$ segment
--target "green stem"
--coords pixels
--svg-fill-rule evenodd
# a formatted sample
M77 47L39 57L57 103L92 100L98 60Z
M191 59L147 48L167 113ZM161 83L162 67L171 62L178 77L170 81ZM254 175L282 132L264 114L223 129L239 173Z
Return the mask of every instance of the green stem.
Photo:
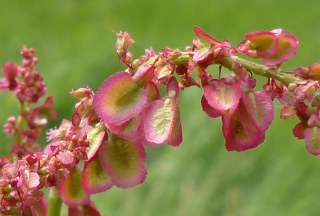
M61 209L62 205L62 201L58 192L56 188L55 187L51 187L48 200L48 209L47 216L60 216Z
M173 57L171 60L174 64L179 65L187 63L190 59L189 53L185 52L182 52L180 56L177 57Z
M13 137L15 144L19 144L21 146L23 145L22 140L21 131L23 130L25 122L26 122L26 120L23 116L23 111L24 113L25 106L19 102L19 108L20 106L19 110L20 114L17 117L17 128L18 130L14 133Z
M227 68L232 71L236 70L237 64L241 65L242 67L251 72L257 75L262 76L269 78L272 78L286 85L288 85L291 83L295 83L299 81L300 79L296 77L291 73L285 72L278 68L275 69L262 64L255 63L237 56L233 55L233 56L220 59L219 63L223 66ZM178 57L176 57L170 60L174 63L178 65L187 63L190 59L189 53L185 52L184 52Z
M291 83L297 82L299 79L295 77L292 73L287 73L282 71L280 68L274 69L267 66L255 63L241 58L237 56L230 56L232 57L227 57L220 60L222 61L220 61L222 65L230 70L235 70L237 66L236 65L237 63L247 70L257 75L263 76L268 78L272 78L286 85L288 85Z

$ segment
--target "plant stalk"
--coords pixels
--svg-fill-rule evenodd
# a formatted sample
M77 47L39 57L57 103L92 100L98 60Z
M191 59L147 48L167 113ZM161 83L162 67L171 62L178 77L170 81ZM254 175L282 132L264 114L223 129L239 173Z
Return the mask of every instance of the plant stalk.
M47 216L60 216L62 204L62 199L61 201L60 195L57 190L56 187L51 187L49 194L48 203L48 209Z

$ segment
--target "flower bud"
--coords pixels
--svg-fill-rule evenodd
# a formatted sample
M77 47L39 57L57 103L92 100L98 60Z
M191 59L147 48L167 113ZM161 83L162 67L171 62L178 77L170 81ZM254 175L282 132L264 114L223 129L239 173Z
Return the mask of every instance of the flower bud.
M4 76L5 78L6 76L6 79L10 81L15 79L17 77L18 73L18 67L13 63L9 62L4 64L3 64L2 68Z
M85 88L80 88L76 90L70 92L71 95L80 100L84 98L88 98L94 95L93 94L93 93L91 89L87 87Z
M308 68L308 77L314 80L320 80L320 63L315 63L311 65Z
M116 47L118 57L120 62L126 64L132 60L132 55L128 50L130 46L135 42L127 32L121 32L117 34L117 38Z

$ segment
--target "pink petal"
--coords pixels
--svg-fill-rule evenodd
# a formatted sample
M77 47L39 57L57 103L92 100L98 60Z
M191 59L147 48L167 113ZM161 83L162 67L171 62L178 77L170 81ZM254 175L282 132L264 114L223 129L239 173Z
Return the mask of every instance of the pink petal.
M308 72L307 70L308 75L308 78L310 78L314 80L318 80L319 82L320 78L320 63L315 63L308 66Z
M243 94L242 98L245 106L248 111L249 116L254 123L259 127L261 131L265 131L268 128L272 121L274 117L274 108L273 103L271 98L266 91L260 91L255 93L251 92L247 94Z
M70 166L75 163L74 155L71 151L65 150L67 151L62 151L57 154L56 156L57 158L63 165Z
M152 80L155 74L154 73L155 68L154 64L150 65L144 65L146 64L139 66L137 70L133 76L132 79L144 85L145 84Z
M68 210L68 216L82 216L81 213L82 215L82 210L81 206L76 206L74 207L69 207Z
M255 57L265 58L270 56L274 54L276 52L277 48L277 38L274 32L268 31L256 31L258 32L253 32L246 35L246 40L240 43L238 50L243 53L250 56Z
M42 216L47 215L47 203L45 199L43 198L36 202L34 202L30 205L31 213L32 211L32 216Z
M114 134L119 136L124 139L135 140L137 140L139 137L138 129L141 121L139 116L135 117L134 117L128 121L120 125L107 124L107 128Z
M143 132L145 135L145 139L144 144L151 146L158 146L167 143L174 146L181 144L182 140L182 131L180 119L180 113L178 109L178 98L180 89L176 78L173 77L168 80L167 86L167 99L157 100L153 101L146 109L143 116L144 117Z
M64 203L70 207L75 207L75 206L87 204L89 201L90 194L83 190L82 185L82 175L79 169L75 168L76 169L71 170L69 174L65 178L60 181L59 190L62 199Z
M193 60L200 66L205 68L206 67L210 65L215 59L220 58L223 56L227 56L231 55L232 50L231 52L230 46L231 47L228 41L223 41L221 42L212 37L200 28L195 26L194 31L196 35L197 35L198 39L194 40L194 45L195 45L197 49L193 56Z
M69 208L68 213L69 216L99 216L101 215L97 209L93 202L90 202L90 203L83 206L71 207Z
M210 84L205 86L204 89L204 96L209 105L216 110L223 114L231 110L231 111L235 109L239 102L241 95L240 85L239 82L232 83L228 81L225 79L221 79L219 80L213 80Z
M305 121L301 121L303 122L300 122L294 127L293 132L294 136L298 138L299 139L304 139L305 137L305 131L308 127L307 123Z
M222 116L223 124L223 133L226 140L226 147L228 151L242 151L254 148L256 147L264 141L264 134L255 124L251 119L242 101L240 101L238 109L234 113L229 116L226 115Z
M38 187L38 186L40 183L40 178L38 174L34 172L31 172L29 176L29 188L34 188Z
M168 82L166 86L167 97L171 98L178 97L180 92L179 86L176 78L175 77L171 77Z
M209 43L213 45L217 45L221 43L221 42L211 36L202 29L200 27L196 26L194 27L194 31L196 35L200 40L204 40L209 42Z
M24 170L21 175L22 175L23 181L23 185L21 185L21 187L26 186L28 190L29 189L34 189L38 187L40 183L40 176L35 172L31 172L28 170Z
M281 107L281 111L280 118L283 119L287 119L292 118L296 116L296 107L294 105L290 105L289 103L289 105L283 104Z
M285 31L281 31L278 36L278 43L276 52L272 55L267 58L263 59L264 63L267 65L278 65L292 58L296 53L299 45L298 41L294 35L290 33Z
M201 100L201 103L203 111L210 117L213 118L219 117L221 116L220 112L210 106L204 96L203 96Z
M151 81L147 83L146 87L145 87L148 92L148 101L152 101L160 98L160 93L158 88L156 84L152 81Z
M91 89L87 87L83 88L80 88L76 90L71 91L70 94L79 100L86 98L89 98L93 96L93 93Z
M306 145L306 147L309 153L313 155L319 155L320 153L320 129L316 127L312 127L314 128L308 128L305 130L304 137Z
M98 156L96 154L96 156L92 158L92 160L86 163L85 163L82 175L83 182L82 183L83 189L87 192L91 194L92 193L97 193L105 191L111 188L112 186L112 182L110 177L109 176L102 167L99 160Z
M110 176L114 185L118 186L116 187L127 188L132 187L143 182L146 177L146 154L144 148L140 142L134 142L127 140L122 139L118 136L112 135L110 141L103 143L99 151L99 159L103 168Z
M145 137L147 141L155 144L163 144L167 141L169 137L172 132L174 122L175 108L174 110L173 100L168 99L162 100L156 100L151 103L146 109L144 115L144 129Z
M4 64L3 63L2 68L3 74L6 79L10 81L15 79L18 75L19 71L17 66L16 64L11 62L8 62Z
M95 155L99 148L102 142L105 138L106 134L104 126L98 125L88 133L87 136L88 139L90 144L89 145L89 149L88 147L86 154L87 152L87 161L91 160L91 158Z
M93 105L96 112L99 117L106 122L114 124L120 124L127 121L141 112L144 108L147 102L148 97L146 89L142 88L134 81L129 73L125 72L119 72L109 77L100 87L94 96L93 101Z
M182 142L183 137L182 134L182 130L180 118L180 113L178 109L175 113L177 113L176 114L174 118L173 127L170 135L168 139L168 144L173 146L177 146L181 144Z

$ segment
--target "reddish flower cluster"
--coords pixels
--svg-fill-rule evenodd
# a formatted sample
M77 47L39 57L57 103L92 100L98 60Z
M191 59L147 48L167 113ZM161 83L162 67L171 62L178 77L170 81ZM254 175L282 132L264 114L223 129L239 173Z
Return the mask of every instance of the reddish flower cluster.
M38 105L39 100L46 94L46 84L43 80L43 78L37 69L36 66L39 61L38 58L34 57L35 50L23 48L21 54L23 58L23 62L21 67L19 67L15 64L10 62L6 63L2 67L4 78L0 79L0 91L8 91L12 92L19 102L20 106L20 115L17 117L12 116L8 118L7 122L4 126L4 131L9 135L13 137L13 146L11 154L11 157L21 158L31 152L39 151L40 147L36 142L38 141L41 133L41 127L47 124L46 116L52 119L56 119L57 115L55 110L53 107L53 97L49 95L43 104ZM20 127L25 124L27 127Z
M239 62L233 62L232 70L232 74L224 78L219 77L215 80L205 69L214 63L223 65L223 60L231 57L235 54L240 52L251 57L258 57L262 59L266 65L274 66L279 65L293 56L297 49L298 42L293 35L280 29L271 31L261 31L248 34L243 42L236 48L232 48L230 44L226 41L221 42L215 39L206 33L200 28L196 27L195 32L199 39L195 43L195 52L193 59L197 66L201 68L201 78L204 95L201 101L203 109L211 118L222 116L223 126L223 132L226 142L226 148L230 151L234 150L239 151L247 150L256 147L264 141L265 137L265 133L273 119L273 102L274 96L268 89L255 92L254 90L256 83L255 78L251 77L248 69Z
M219 41L195 26L196 40L182 51L176 49L164 48L158 53L151 49L146 50L146 54L134 60L129 50L134 41L127 32L119 32L116 47L119 61L128 68L116 73L106 79L95 94L88 88L81 88L70 93L79 100L70 120L63 120L59 128L48 132L49 145L41 152L37 144L42 127L47 123L47 118L56 119L56 113L53 107L53 99L50 95L44 102L40 103L46 92L46 84L36 67L38 60L34 55L34 49L22 49L23 62L21 68L13 63L5 63L2 68L4 77L0 81L0 91L11 91L20 103L20 112L18 117L10 116L4 126L5 132L13 137L14 144L10 155L0 159L0 212L4 215L47 215L47 205L41 188L56 187L62 200L69 208L69 215L100 215L95 206L90 200L90 195L108 190L113 186L124 188L132 187L143 182L147 173L145 146L154 147L165 145L178 146L182 141L182 131L180 119L179 98L181 91L188 87L196 86L202 89L203 93L201 104L204 111L208 116L214 118L221 117L223 123L222 130L228 151L242 151L254 148L264 141L266 132L274 117L273 100L278 99L281 104L281 118L285 119L297 116L300 120L293 132L296 137L305 140L307 150L314 155L320 154L320 98L319 94L320 64L316 63L306 67L301 67L289 72L282 72L279 67L283 63L295 55L299 43L292 34L281 29L254 32L247 35L238 47L232 47L228 41ZM256 80L252 74L268 77L267 82L260 90L256 90ZM262 65L237 57L238 53L263 60ZM207 69L213 65L220 65L217 74L210 74ZM221 66L230 69L230 74L221 78Z
M281 118L285 119L290 118L297 116L301 121L294 127L293 134L299 139L304 139L308 152L314 155L320 154L320 111L319 88L320 86L319 81L310 79L310 80L299 81L298 85L284 86L280 89L270 88L268 85L268 88L275 90L274 94L278 97L282 105L281 108Z
M273 106L272 99L264 90L256 92L252 89L255 87L255 79L251 77L242 77L231 76L217 80L211 78L204 87L204 95L202 102L203 110L212 118L222 116L223 126L223 133L226 140L226 148L230 151L232 150L241 151L253 148L263 142L265 137L265 132L273 119Z
M24 48L21 52L23 59L22 67L19 67L13 63L10 62L3 65L3 72L4 78L0 82L0 91L8 90L13 91L15 95L21 103L31 103L29 102L36 103L46 92L46 84L43 80L43 78L37 69L36 66L39 61L38 58L34 57L35 49L28 49Z

